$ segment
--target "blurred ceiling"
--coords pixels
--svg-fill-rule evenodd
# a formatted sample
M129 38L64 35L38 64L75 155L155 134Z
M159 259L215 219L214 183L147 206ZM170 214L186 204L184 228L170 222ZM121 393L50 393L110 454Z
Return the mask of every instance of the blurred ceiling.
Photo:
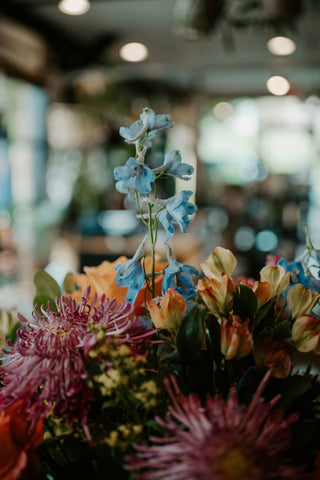
M86 14L79 16L68 16L58 10L58 0L1 0L0 11L0 68L11 75L21 77L48 88L63 88L81 80L93 84L127 81L145 80L167 84L184 89L197 89L217 96L266 95L266 79L272 75L284 75L292 85L291 92L304 96L320 93L320 1L314 0L91 0L91 8ZM289 36L297 43L295 54L288 56L274 56L267 50L266 41L275 34ZM119 47L128 42L140 42L145 44L149 51L149 57L141 63L127 63L119 57Z

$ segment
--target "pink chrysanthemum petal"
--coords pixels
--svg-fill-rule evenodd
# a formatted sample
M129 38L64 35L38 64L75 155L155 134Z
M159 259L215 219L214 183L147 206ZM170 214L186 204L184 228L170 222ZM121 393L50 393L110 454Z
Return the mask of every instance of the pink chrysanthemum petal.
M138 454L126 458L126 469L137 471L135 478L145 480L282 480L301 480L305 478L302 467L297 467L287 453L290 442L289 426L297 419L295 415L285 418L281 411L271 410L273 403L264 401L261 397L262 391L271 373L270 371L261 383L249 406L239 405L236 390L231 391L229 398L226 402L219 396L208 398L203 407L197 395L193 394L187 397L182 396L173 378L171 384L167 383L166 387L173 403L166 419L156 418L157 422L167 430L168 436L161 438L150 438L151 445L135 445Z
M70 297L56 300L56 312L49 305L47 309L36 307L33 313L33 324L20 315L22 326L18 332L18 340L14 345L8 344L5 351L6 355L0 368L3 386L0 391L0 400L1 410L12 404L17 400L22 400L22 408L26 413L26 417L31 423L35 423L39 417L45 418L52 411L57 418L64 417L70 425L78 419L88 433L87 416L93 399L86 382L87 374L84 364L84 359L95 342L87 330L88 322L107 326L107 336L120 336L120 341L134 344L141 342L152 335L153 331L146 329L140 318L130 318L134 307L124 300L118 307L115 300L109 300L104 296L99 299L95 296L93 303L89 305L90 286L84 292L80 306Z

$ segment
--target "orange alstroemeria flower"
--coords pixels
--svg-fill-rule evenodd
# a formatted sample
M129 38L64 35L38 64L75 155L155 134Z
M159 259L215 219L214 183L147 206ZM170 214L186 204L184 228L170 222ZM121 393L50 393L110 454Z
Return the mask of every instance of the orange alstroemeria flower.
M120 264L124 264L129 258L122 256L113 262L105 261L96 267L83 267L85 274L76 274L71 277L71 281L79 286L81 290L76 290L70 294L75 300L80 301L84 290L88 285L91 285L91 292L89 300L89 303L92 302L95 292L100 297L103 293L110 299L116 298L118 304L124 300L127 292L127 288L121 287L115 283L116 273L114 266ZM151 301L151 293L144 287L139 292L135 302L135 315L146 314L143 306L146 301ZM155 277L155 296L159 296L161 293L161 287L163 276L162 274ZM161 272L168 263L156 261L155 266L156 272ZM145 261L146 272L151 273L152 264L150 257L147 257Z
M232 295L236 288L233 282L226 274L222 274L221 278L219 279L210 278L206 277L198 281L197 292L199 293L210 312L219 315L227 315L227 306L231 299L232 299Z
M295 284L288 290L287 297L287 301L292 314L292 318L296 318L302 315L308 314L314 307L318 302L320 295L315 292L311 292L308 288L301 284Z
M293 325L292 330L292 335L296 348L301 352L310 352L312 351L316 354L320 355L320 318L315 318L310 315L300 315L296 320Z
M234 357L241 358L249 354L253 346L253 341L252 334L249 328L249 321L248 319L243 322L239 316L235 315L232 315L227 318L222 318L221 325L221 351L227 360L234 358Z
M267 331L269 332L262 333L254 343L253 353L256 364L260 368L262 367L273 368L273 376L277 378L285 378L290 374L291 368L291 356L294 349L290 343L280 340L273 339L273 331Z
M25 414L19 411L21 401L16 403L0 412L0 478L3 480L14 480L18 479L29 480L34 480L40 477L40 465L34 450L43 442L43 421L39 420L33 429L30 432L30 424L25 418Z
M147 306L152 320L155 327L168 330L175 334L180 327L183 316L186 311L186 301L184 297L173 288L169 288L161 299L154 299L147 303Z
M267 265L261 269L260 274L261 282L270 282L272 289L272 297L277 297L283 293L287 288L289 286L291 274L290 272L286 272L282 266L276 265L278 266Z
M226 274L230 279L235 269L237 264L237 260L231 251L222 247L218 246L209 256L205 262L200 264L202 270L206 277L213 278L220 278L222 274Z

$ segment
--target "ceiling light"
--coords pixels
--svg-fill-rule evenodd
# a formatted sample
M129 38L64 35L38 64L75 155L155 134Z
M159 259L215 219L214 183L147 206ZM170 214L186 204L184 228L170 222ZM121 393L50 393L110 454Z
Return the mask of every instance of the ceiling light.
M90 2L87 0L61 0L58 5L59 10L64 13L68 15L81 15L86 13L90 8Z
M232 105L228 102L218 102L213 109L214 114L218 120L224 120L228 117L233 114L234 109Z
M268 79L266 84L269 91L271 93L278 96L286 95L290 89L290 85L289 81L285 78L281 76L273 76Z
M144 44L135 42L131 42L124 45L120 48L119 54L122 59L129 62L140 62L146 59L147 58L149 53L147 48Z
M287 37L279 36L271 38L268 42L267 46L270 52L275 55L290 55L294 53L296 49L296 45L294 41Z

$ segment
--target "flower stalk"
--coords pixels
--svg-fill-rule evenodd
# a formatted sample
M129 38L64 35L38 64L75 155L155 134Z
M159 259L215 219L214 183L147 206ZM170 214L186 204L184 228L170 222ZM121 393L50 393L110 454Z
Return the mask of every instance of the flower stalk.
M113 170L116 181L116 187L119 192L129 195L133 193L136 203L139 217L148 230L151 250L151 276L147 275L144 267L139 268L137 262L137 255L133 256L136 261L130 260L124 266L116 267L117 275L116 283L121 286L128 287L127 300L134 302L142 283L141 270L144 274L144 281L153 299L155 295L155 278L159 272L156 272L156 247L160 222L167 235L165 241L166 245L174 234L176 224L180 227L181 232L186 233L186 227L191 221L190 216L194 214L197 209L195 205L188 201L192 191L183 191L167 199L159 198L155 182L161 177L168 175L188 181L194 170L192 166L182 162L181 155L177 150L165 154L163 164L153 169L146 165L145 160L147 150L152 146L152 141L158 130L174 127L170 115L156 115L150 108L144 108L139 120L133 123L129 128L121 127L120 134L128 144L135 144L135 157L130 157L124 166L117 167ZM183 284L189 287L193 281L186 279L188 269L184 265ZM146 203L146 212L142 210L141 204ZM190 287L185 294L190 297ZM195 269L189 268L190 273L195 273ZM125 275L126 270L130 271L130 275ZM142 258L141 250L138 262ZM169 264L173 261L168 258Z

